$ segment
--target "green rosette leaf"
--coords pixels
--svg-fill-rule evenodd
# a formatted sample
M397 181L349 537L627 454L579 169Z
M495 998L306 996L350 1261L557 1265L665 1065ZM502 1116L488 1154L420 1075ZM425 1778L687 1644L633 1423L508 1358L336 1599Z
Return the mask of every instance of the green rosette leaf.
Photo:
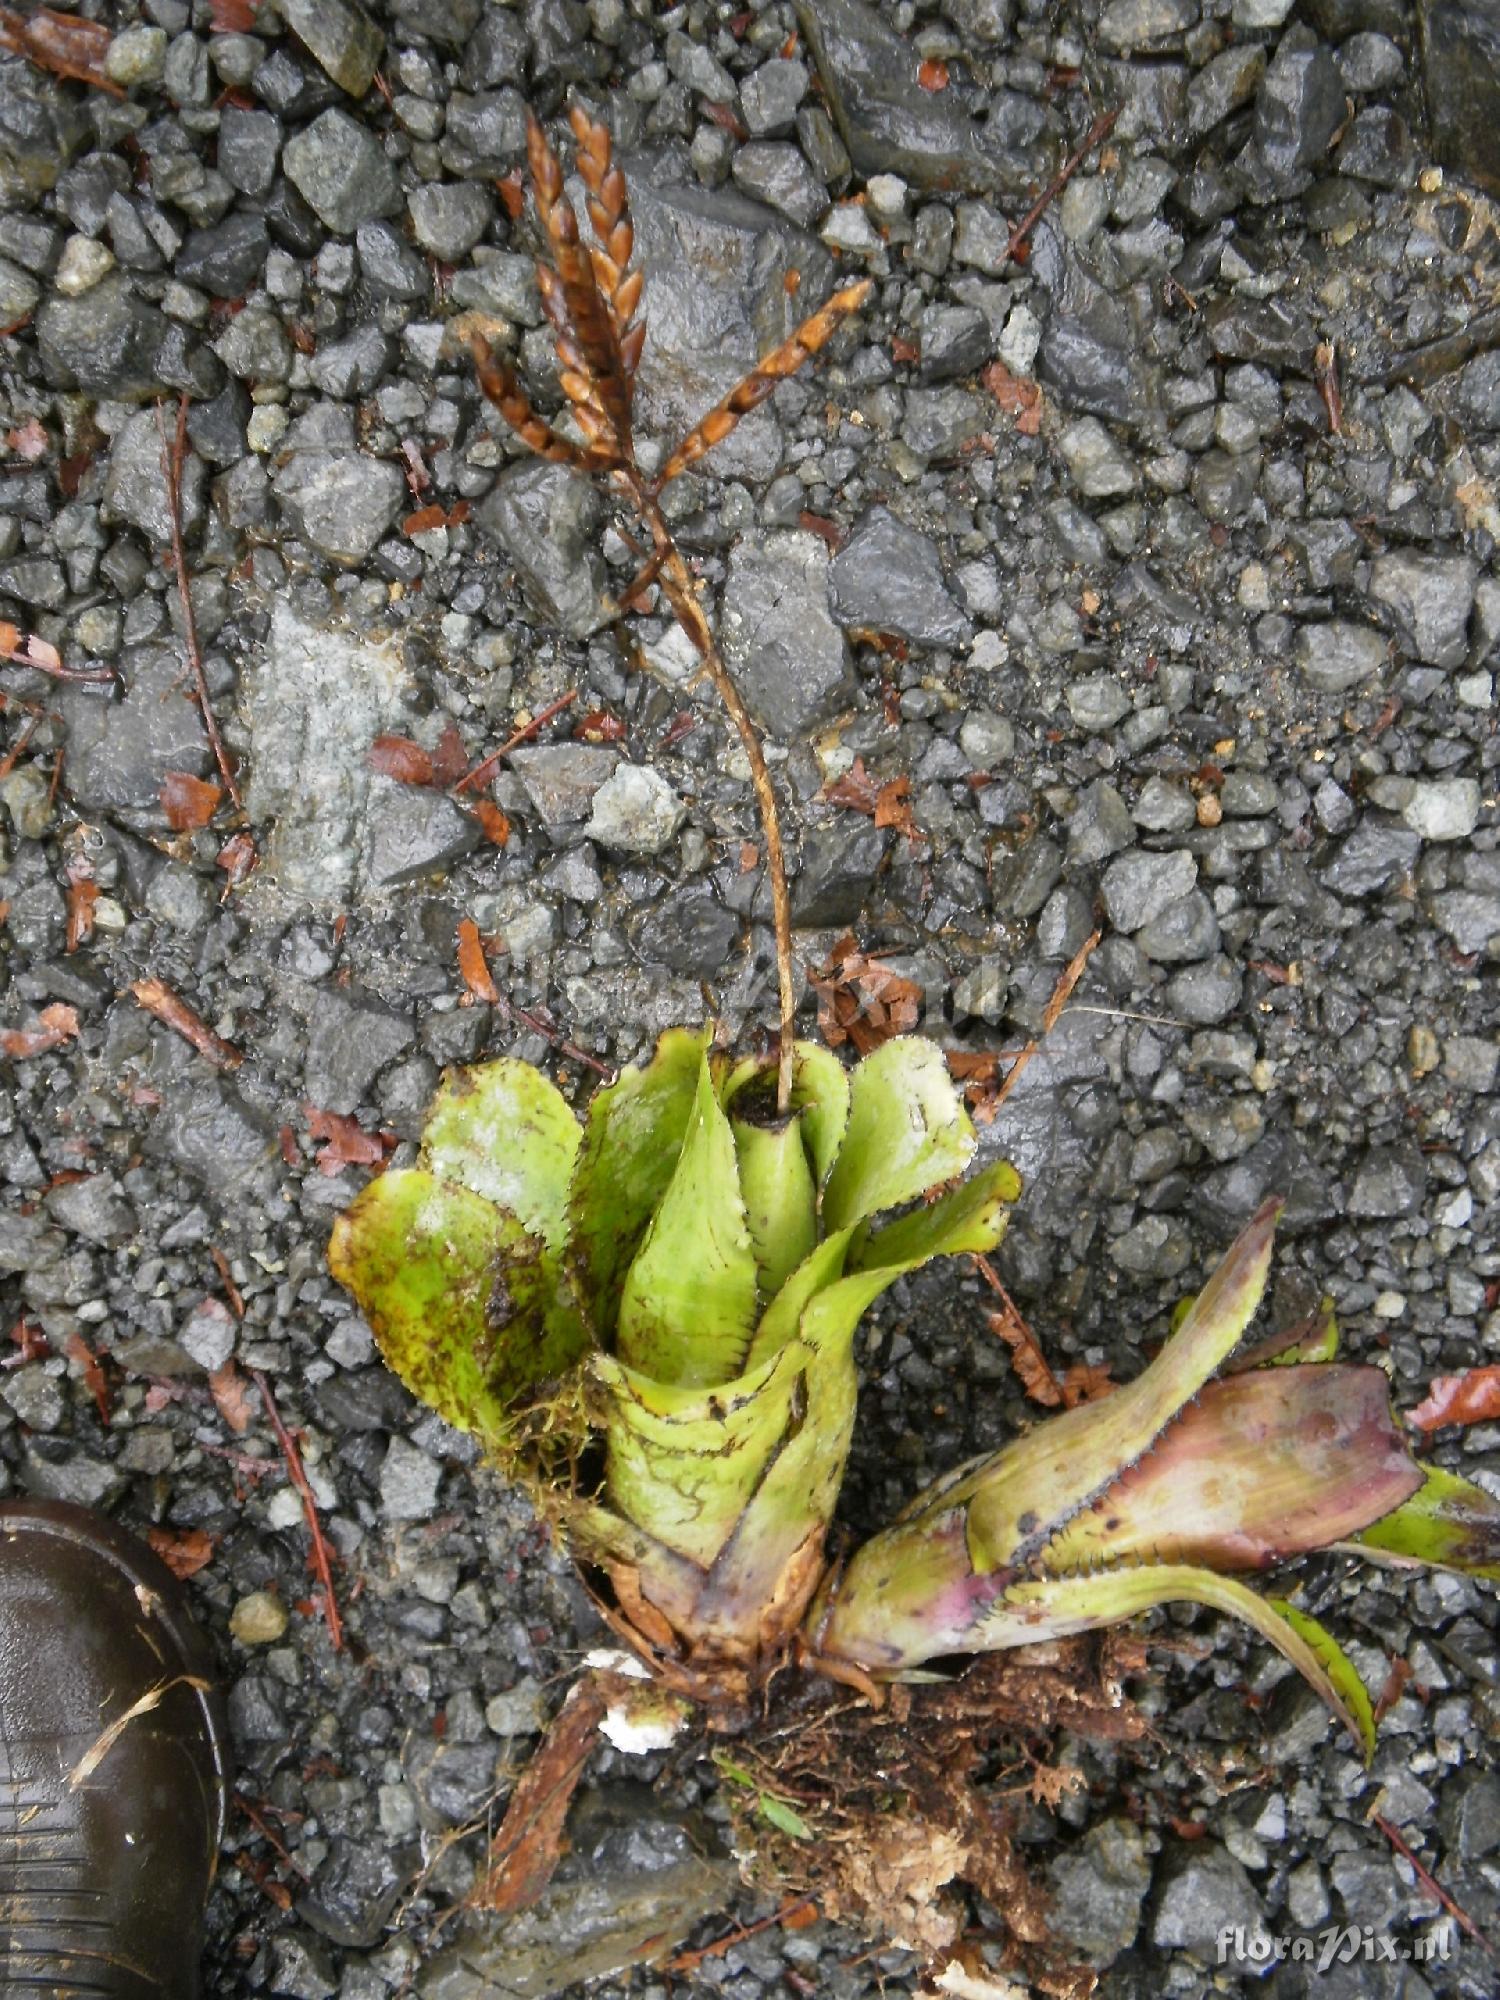
M816 1189L798 1115L794 1114L783 1125L767 1126L731 1119L739 1181L761 1297L774 1298L787 1279L811 1251L816 1241Z
M940 1050L928 1040L914 1037L893 1039L864 1057L852 1076L847 1127L823 1196L823 1223L830 1232L920 1197L934 1186L965 1171L977 1146L974 1131Z
M732 1534L789 1425L800 1369L806 1358L795 1343L734 1382L709 1390L663 1385L607 1356L595 1355L590 1368L605 1397L605 1428L608 1441L606 1488L611 1505L670 1550L708 1569Z
M701 1053L695 1096L673 1175L653 1215L643 1243L623 1280L614 1349L624 1363L657 1382L705 1388L730 1381L741 1373L757 1315L757 1268L739 1185L734 1136L715 1092L706 1053Z
M518 1219L471 1190L421 1169L389 1172L372 1181L335 1223L330 1249L330 1269L358 1300L387 1362L413 1394L458 1428L474 1432L491 1449L504 1449L519 1409L547 1382L568 1372L590 1343L552 1251Z
M422 1164L441 1180L457 1183L515 1215L529 1231L542 1237L554 1251L561 1251L567 1235L567 1197L581 1140L580 1123L559 1092L538 1070L520 1060L505 1058L487 1064L448 1071L428 1113L423 1130Z
M603 1338L614 1324L624 1277L655 1211L672 1181L696 1100L708 1031L670 1030L660 1038L653 1060L643 1068L629 1067L613 1083L596 1092L590 1103L568 1198L568 1220L574 1273L584 1307Z

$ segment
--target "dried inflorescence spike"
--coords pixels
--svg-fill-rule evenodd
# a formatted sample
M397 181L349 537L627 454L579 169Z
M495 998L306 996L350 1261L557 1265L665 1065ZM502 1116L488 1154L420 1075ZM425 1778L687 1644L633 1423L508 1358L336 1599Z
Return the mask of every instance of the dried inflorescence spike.
M584 424L599 444L614 443L622 463L631 456L631 386L626 376L617 327L600 289L592 257L582 246L577 218L564 189L560 162L539 120L527 110L527 152L538 212L548 238L556 281L550 301L545 281L542 296L555 330L564 392L590 420Z
M658 578L675 617L694 645L745 749L764 833L776 939L781 1041L777 1101L784 1116L791 1092L795 990L792 967L790 902L775 794L758 734L723 661L694 579L672 536L657 497L665 484L724 438L785 379L822 348L837 326L863 302L871 288L867 279L841 290L758 365L672 452L657 479L648 482L636 458L632 432L632 397L646 329L640 310L643 274L629 268L635 245L625 177L614 161L608 128L577 104L568 112L596 244L586 250L556 152L535 114L527 112L527 153L532 187L547 249L536 261L541 303L554 335L561 388L586 443L574 444L537 415L507 362L481 341L472 343L482 387L514 430L541 457L606 476L648 527L654 549L648 563L621 601L626 606Z
M481 388L510 426L534 454L549 461L563 463L583 471L606 470L616 462L613 453L583 447L557 433L545 420L536 414L517 377L498 350L476 333L471 337L470 346Z
M568 116L578 145L578 167L588 192L588 214L599 244L591 253L598 286L606 302L620 343L626 376L633 380L645 335L645 322L632 324L643 290L643 272L628 270L635 242L624 173L613 163L610 135L603 122L592 119L581 105L573 105Z
M838 326L864 303L872 288L872 280L861 279L834 294L826 304L797 327L787 340L762 359L721 402L705 414L671 454L653 485L657 491L730 435L742 418L766 400L780 381L790 377L824 346Z

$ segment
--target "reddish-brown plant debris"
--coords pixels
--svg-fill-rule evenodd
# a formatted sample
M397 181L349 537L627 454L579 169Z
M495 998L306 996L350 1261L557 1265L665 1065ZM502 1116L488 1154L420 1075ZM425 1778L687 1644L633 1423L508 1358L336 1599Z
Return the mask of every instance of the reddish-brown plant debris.
M0 660L33 669L57 680L88 684L111 684L116 677L112 668L68 668L55 647L35 635L21 632L12 622L0 621Z
M593 1672L576 1684L513 1789L503 1821L491 1846L486 1869L473 1892L474 1905L496 1915L512 1914L533 1905L548 1885L560 1858L564 1821L584 1768L598 1742L598 1726L608 1710L613 1680Z
M223 787L185 772L166 772L159 790L159 801L170 828L175 832L196 831L209 824L224 794Z
M332 1557L320 1522L315 1498L295 1441L281 1417L268 1381L262 1370L252 1369L250 1374L260 1396L283 1456L288 1475L301 1500L311 1540L310 1563L318 1580L324 1616L333 1650L342 1650L343 1629L332 1578Z
M365 1130L354 1116L325 1110L310 1104L304 1107L310 1134L321 1146L316 1156L318 1168L324 1175L333 1176L349 1165L381 1167L397 1142L394 1134L386 1132L370 1133Z
M243 1061L243 1053L233 1045L217 1035L187 1004L159 979L147 978L132 983L128 989L139 1005L181 1036L209 1061L222 1069L237 1069Z
M1420 1430L1429 1431L1452 1425L1465 1425L1493 1421L1500 1417L1500 1366L1489 1365L1472 1368L1457 1375L1441 1376L1434 1379L1423 1402L1409 1413L1408 1421Z
M984 385L1002 409L1014 416L1017 433L1035 437L1040 432L1043 412L1042 391L1034 380L1014 376L1000 359L996 359L987 366L981 376Z
M148 1544L173 1575L183 1581L198 1573L212 1560L216 1547L215 1539L201 1528L175 1530L154 1525L146 1530Z
M183 624L184 647L207 737L225 788L237 810L242 803L233 767L219 732L210 697L198 638L182 529L181 482L188 449L187 436L188 393L184 390L179 397L175 429L169 441L163 403L156 403L156 420L161 442L161 459L168 506L172 558Z
M880 784L866 769L861 757L857 757L850 769L824 789L822 796L826 802L859 812L872 818L877 827L898 830L915 843L923 838L915 825L910 802L911 780L903 775Z
M64 1353L79 1371L95 1403L101 1423L107 1428L112 1423L112 1397L100 1358L77 1331L69 1334L64 1343Z
M253 1409L250 1402L247 1382L231 1358L208 1376L209 1387L217 1412L233 1434L241 1436L247 1432L253 1419Z
M470 1005L477 1001L492 1005L499 1005L501 998L489 968L482 939L473 919L465 918L457 926L457 947L459 971L466 990L461 1004Z
M531 738L578 698L578 688L570 688L528 721L516 729L501 747L487 756L457 781L453 788L456 796L472 790L488 782L501 761L513 750Z
M621 597L622 606L631 604L648 582L659 582L674 616L691 641L744 746L765 838L776 937L781 1025L778 1101L784 1113L790 1100L795 1003L789 898L776 797L757 732L728 671L701 602L696 581L674 540L657 497L664 485L698 460L820 349L869 294L871 281L862 279L838 292L767 356L669 452L658 473L649 479L638 464L632 431L634 380L647 332L641 315L642 273L629 267L635 245L626 182L614 160L608 128L577 104L569 114L595 242L586 249L556 153L535 115L526 117L529 178L546 248L536 267L543 306L553 330L562 391L581 443L539 416L506 357L477 333L471 342L481 386L514 431L535 454L602 478L631 506L650 534L648 566Z
M63 78L81 82L118 98L124 95L123 89L108 77L103 62L113 37L109 26L43 7L24 15L11 8L0 6L0 46Z
M833 946L826 962L809 974L818 1000L819 1029L830 1047L837 1048L847 1041L860 1056L917 1026L922 997L921 988L864 953L849 932Z
M76 1009L65 1003L52 1003L41 1010L36 1028L0 1031L0 1054L14 1060L28 1058L58 1047L78 1034L79 1024Z

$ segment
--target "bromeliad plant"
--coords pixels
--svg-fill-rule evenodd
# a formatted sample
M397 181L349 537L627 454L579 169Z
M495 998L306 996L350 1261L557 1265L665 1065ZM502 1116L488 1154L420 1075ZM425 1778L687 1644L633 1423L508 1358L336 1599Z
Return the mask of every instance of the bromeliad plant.
M420 1166L373 1180L334 1229L331 1266L363 1306L387 1360L417 1396L478 1439L510 1476L524 1482L575 1552L611 1582L610 1618L664 1680L709 1702L744 1696L783 1656L824 1570L824 1545L852 1435L856 1393L853 1338L864 1309L897 1278L939 1256L995 1247L1020 1182L1003 1161L940 1193L972 1160L976 1137L937 1048L917 1038L888 1042L848 1073L828 1050L797 1044L789 1114L775 1112L775 1062L731 1062L710 1049L706 1033L667 1032L649 1066L629 1069L593 1098L582 1126L557 1090L526 1063L506 1059L449 1076L427 1122ZM924 1197L934 1197L893 1221L876 1219Z
M1004 1161L949 1186L971 1161L976 1138L936 1047L915 1037L885 1043L848 1074L828 1050L797 1044L791 1112L774 1112L775 1063L723 1058L700 1032L665 1034L652 1061L597 1092L581 1125L556 1088L527 1064L508 1059L451 1074L431 1110L419 1166L377 1177L336 1224L330 1262L366 1312L386 1359L417 1396L477 1438L507 1475L525 1485L579 1559L610 1582L605 1613L666 1686L709 1703L739 1702L798 1644L825 1671L861 1683L912 1676L932 1661L1033 1643L1110 1624L1167 1601L1199 1601L1244 1618L1294 1663L1369 1751L1374 1724L1368 1694L1331 1633L1288 1601L1263 1598L1238 1578L1321 1548L1500 1577L1500 1504L1478 1487L1413 1459L1396 1429L1380 1369L1339 1363L1332 1310L1255 1351L1218 1379L1256 1311L1267 1281L1278 1204L1261 1209L1137 1381L1043 1423L1001 1451L940 1479L838 1571L826 1569L826 1540L850 1444L857 1396L852 1340L864 1310L898 1277L940 1256L993 1249L1020 1184Z
M651 543L623 605L658 585L724 703L747 752L763 828L777 944L781 1034L775 1057L731 1062L700 1032L668 1031L652 1059L596 1093L581 1123L556 1088L526 1063L507 1059L450 1074L429 1114L419 1165L375 1179L334 1227L331 1265L365 1310L386 1359L417 1396L478 1439L493 1462L527 1490L595 1581L605 1614L666 1689L716 1705L739 1704L793 1651L878 1696L877 1681L921 1677L932 1662L1084 1631L1170 1600L1200 1601L1243 1616L1302 1670L1369 1749L1374 1725L1369 1697L1333 1638L1304 1611L1253 1592L1239 1576L1329 1546L1385 1562L1435 1564L1500 1578L1500 1502L1407 1454L1378 1369L1337 1364L1331 1313L1224 1372L1267 1283L1276 1204L1262 1208L1139 1380L941 1479L838 1570L826 1548L856 1415L853 1340L863 1311L897 1278L939 1256L993 1249L1020 1183L1003 1161L963 1181L976 1138L936 1047L917 1038L886 1042L849 1074L829 1051L794 1039L789 905L776 803L762 750L658 501L661 490L815 353L869 292L865 281L834 294L647 475L632 440L632 390L645 336L626 189L603 127L576 108L571 116L595 243L586 249L551 143L531 118L527 152L544 250L537 267L573 433L542 419L498 350L475 344L481 384L529 449L596 479L632 509Z
M1500 1503L1475 1485L1413 1459L1394 1425L1386 1378L1379 1368L1335 1363L1339 1332L1328 1304L1311 1323L1250 1352L1237 1371L1211 1381L1235 1349L1265 1292L1279 1202L1271 1201L1252 1219L1152 1364L1132 1384L1045 1422L1019 1441L936 1482L826 1583L808 1621L813 1647L828 1662L882 1677L908 1676L934 1658L999 1650L1095 1629L1172 1600L1205 1603L1245 1619L1289 1659L1341 1717L1367 1756L1374 1748L1374 1718L1368 1693L1338 1643L1314 1618L1285 1600L1265 1599L1238 1579L1315 1550L1337 1548L1388 1563L1439 1566L1500 1579Z

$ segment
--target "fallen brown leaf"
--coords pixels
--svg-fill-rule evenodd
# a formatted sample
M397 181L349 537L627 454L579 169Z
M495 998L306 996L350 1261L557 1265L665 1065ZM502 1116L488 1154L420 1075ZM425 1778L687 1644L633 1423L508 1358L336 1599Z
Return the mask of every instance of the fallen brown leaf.
M243 1436L248 1430L254 1414L250 1398L249 1384L232 1359L208 1375L209 1388L219 1414L232 1433Z
M493 1005L499 1005L500 995L491 974L478 928L472 919L466 918L461 920L457 928L459 970L466 989L464 1000L466 1005L478 1001Z
M826 963L811 973L811 981L819 1001L819 1026L830 1048L848 1041L862 1055L916 1026L922 995L919 987L863 953L850 932L835 944Z
M1490 1365L1473 1368L1456 1375L1438 1377L1431 1383L1428 1395L1420 1405L1409 1413L1408 1421L1425 1432L1451 1425L1468 1425L1500 1418L1500 1366Z
M316 1156L320 1171L330 1177L350 1165L379 1166L396 1143L393 1135L367 1132L352 1115L334 1113L309 1104L304 1107L311 1136L323 1146Z
M222 786L183 772L167 772L159 789L159 800L170 827L177 832L195 831L209 824L224 794Z
M79 1026L76 1009L64 1003L53 1003L41 1010L37 1028L0 1031L0 1053L12 1059L25 1059L59 1046L77 1035Z
M185 1580L198 1573L212 1560L216 1546L214 1539L202 1528L193 1528L177 1531L153 1525L146 1531L148 1544L170 1572L180 1580Z

